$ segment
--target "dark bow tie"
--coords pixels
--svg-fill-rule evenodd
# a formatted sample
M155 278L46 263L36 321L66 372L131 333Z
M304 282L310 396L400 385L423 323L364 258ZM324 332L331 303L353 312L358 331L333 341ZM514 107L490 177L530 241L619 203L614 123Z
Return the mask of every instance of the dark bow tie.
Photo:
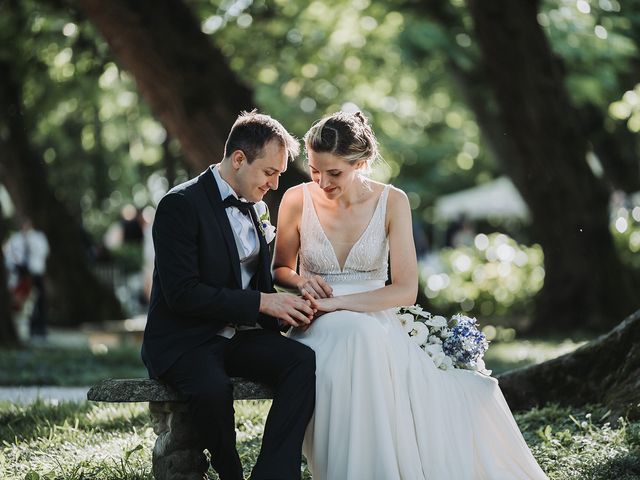
M244 202L232 195L230 195L224 199L223 204L225 208L231 207L235 207L239 209L242 213L246 215L251 216L251 211L254 204L253 202Z

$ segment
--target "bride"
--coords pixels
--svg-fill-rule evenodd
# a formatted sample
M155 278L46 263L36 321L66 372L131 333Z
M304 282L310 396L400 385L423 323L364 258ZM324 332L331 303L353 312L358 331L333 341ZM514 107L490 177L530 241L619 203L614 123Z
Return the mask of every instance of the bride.
M364 115L339 112L317 122L304 137L312 182L293 187L285 193L280 208L273 272L277 284L296 289L312 302L320 314L309 327L294 330L291 337L315 349L317 368L316 410L306 432L304 449L314 480L396 480L547 479L523 439L495 379L467 370L442 370L408 337L394 313L394 307L414 304L418 287L417 264L412 236L410 207L406 195L399 189L367 179L363 174L378 156L376 139ZM390 284L386 285L390 260Z

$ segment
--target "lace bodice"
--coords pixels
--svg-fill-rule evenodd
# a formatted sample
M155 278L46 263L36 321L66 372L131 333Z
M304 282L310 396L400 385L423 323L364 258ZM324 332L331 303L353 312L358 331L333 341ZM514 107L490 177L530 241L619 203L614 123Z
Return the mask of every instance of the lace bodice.
M380 196L372 217L367 227L348 253L343 268L340 269L339 262L333 247L323 229L316 212L307 184L303 184L303 208L300 231L300 272L301 276L320 275L329 283L349 282L365 280L387 280L388 270L388 257L389 249L385 226L386 208L389 189L389 185L385 186Z

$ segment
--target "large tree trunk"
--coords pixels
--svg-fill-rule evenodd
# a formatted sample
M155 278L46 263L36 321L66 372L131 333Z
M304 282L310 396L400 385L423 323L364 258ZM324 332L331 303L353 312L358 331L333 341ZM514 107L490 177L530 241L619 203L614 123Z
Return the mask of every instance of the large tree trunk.
M501 0L488 1L469 0L487 79L496 99L505 135L510 138L517 153L503 165L531 209L535 234L545 253L545 281L543 289L537 299L535 327L545 331L569 327L589 327L603 330L638 307L637 280L620 262L614 247L608 224L608 192L603 183L595 177L585 160L588 145L576 112L570 104L559 65L554 59L543 31L536 20L538 0L517 1Z
M0 346L4 347L9 346L18 346L18 341L12 318L10 307L10 300L7 282L7 273L5 267L5 261L2 248L0 248ZM6 229L5 220L0 211L0 245L3 244L6 238Z
M224 57L201 30L198 20L181 0L114 0L106 2L101 0L79 0L79 5L105 38L122 65L133 74L140 92L150 105L154 113L171 135L179 141L190 169L197 172L222 159L225 141L231 126L240 111L255 108L252 91L238 79L228 66ZM286 187L301 182L305 177L295 168L289 168L283 177L278 194L266 197L272 209Z
M100 283L89 269L78 221L70 215L66 208L55 196L47 182L45 167L43 162L30 147L22 111L21 89L14 70L8 62L0 60L0 120L0 175L15 205L17 212L30 218L36 227L45 232L51 247L51 254L48 261L47 275L53 288L50 294L51 317L64 324L78 324L82 322L123 318L123 313L114 292Z
M543 363L511 371L498 376L501 388L511 408L515 410L526 410L538 405L553 403L577 406L589 404L606 404L615 414L635 418L640 417L640 311L637 311L608 333L592 341L573 352Z

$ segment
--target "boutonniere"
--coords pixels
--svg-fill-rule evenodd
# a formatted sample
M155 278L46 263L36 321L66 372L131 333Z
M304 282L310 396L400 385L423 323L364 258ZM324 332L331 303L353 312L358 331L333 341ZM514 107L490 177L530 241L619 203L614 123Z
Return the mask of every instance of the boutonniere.
M269 210L264 202L260 202L256 204L256 208L258 211L258 215L260 232L263 236L267 244L273 241L275 237L276 233L276 227L271 224L270 219Z

